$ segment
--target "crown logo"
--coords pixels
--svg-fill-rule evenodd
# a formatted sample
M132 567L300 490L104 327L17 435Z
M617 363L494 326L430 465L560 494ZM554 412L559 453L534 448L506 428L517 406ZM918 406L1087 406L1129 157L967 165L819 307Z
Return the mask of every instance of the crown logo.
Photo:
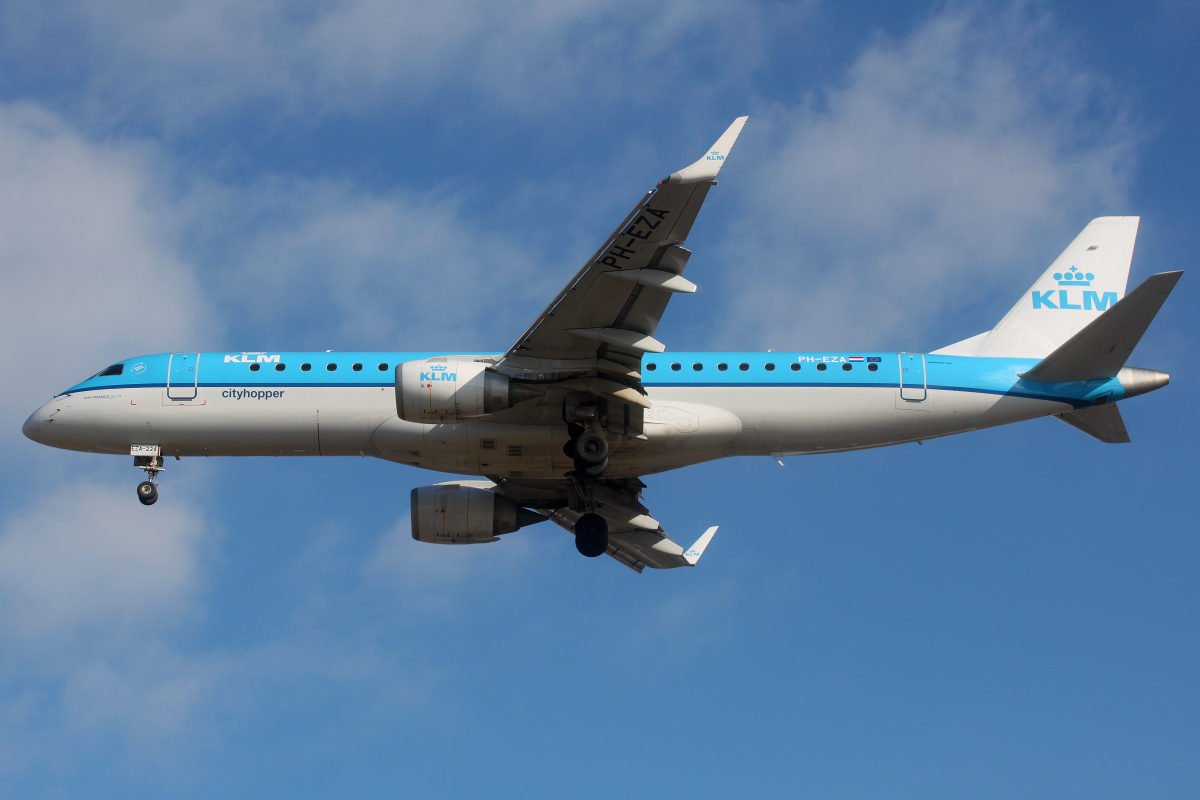
M1053 277L1057 280L1060 286L1090 286L1092 281L1095 277L1093 273L1083 273L1079 272L1076 266L1072 266L1068 272L1064 273L1054 273Z
M431 367L432 370L437 371L443 371L447 370L447 366L442 364L436 364Z

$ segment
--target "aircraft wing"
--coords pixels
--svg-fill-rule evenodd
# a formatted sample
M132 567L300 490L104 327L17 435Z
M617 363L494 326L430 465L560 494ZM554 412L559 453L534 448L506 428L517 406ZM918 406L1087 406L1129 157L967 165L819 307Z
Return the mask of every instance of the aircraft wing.
M691 546L686 549L670 538L641 502L640 489L645 487L639 480L599 481L592 489L596 503L594 510L606 519L609 527L607 554L619 562L640 573L647 567L658 569L695 566L717 530L717 526L709 527ZM567 508L574 484L566 480L516 480L496 477L491 479L495 485L494 491L521 504L542 508L541 513L572 534L576 523L582 513ZM563 505L555 510L546 506Z
M695 285L681 276L691 252L682 247L707 194L748 117L738 117L700 160L664 179L639 202L596 253L496 365L507 373L551 385L562 382L564 391L589 393L621 405L633 405L639 412L633 435L640 434L640 408L648 406L641 384L641 355L666 349L653 335L672 294L695 292ZM540 405L561 408L561 397L548 396Z

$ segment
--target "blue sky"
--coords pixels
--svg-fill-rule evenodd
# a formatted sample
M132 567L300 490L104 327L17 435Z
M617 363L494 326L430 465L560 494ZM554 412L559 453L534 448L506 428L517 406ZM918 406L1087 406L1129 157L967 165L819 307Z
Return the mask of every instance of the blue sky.
M563 531L539 525L485 548L420 545L408 537L408 491L440 476L371 459L182 461L168 465L160 503L146 510L133 497L139 474L123 459L50 451L20 437L20 422L47 397L121 357L174 350L506 349L650 185L696 158L737 114L751 118L692 234L689 276L701 291L673 303L657 335L671 349L931 349L988 329L1093 216L1142 215L1132 279L1191 266L1200 181L1195 5L1183 2L971 4L530 2L513 8L466 0L412 7L375 1L4 2L0 5L0 348L0 471L0 794L23 797L618 796L1195 797L1200 788L1199 544L1192 493L1197 481L1195 276L1186 275L1131 361L1173 373L1171 387L1123 405L1133 444L1107 447L1052 419L859 455L725 461L648 479L647 503L678 540L722 526L699 569L638 575L610 561L581 559Z

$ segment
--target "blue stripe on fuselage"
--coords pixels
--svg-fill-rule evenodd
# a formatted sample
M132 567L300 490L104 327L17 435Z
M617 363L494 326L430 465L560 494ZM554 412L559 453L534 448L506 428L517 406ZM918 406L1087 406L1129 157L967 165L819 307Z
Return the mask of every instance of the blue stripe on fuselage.
M643 357L643 384L647 387L819 387L892 388L900 386L900 367L897 353L675 352ZM393 385L395 367L400 363L448 355L434 352L298 352L259 354L201 353L196 367L200 387L385 387ZM965 391L1061 401L1078 407L1090 405L1095 398L1108 394L1113 401L1125 396L1116 379L1083 383L1045 384L1022 380L1017 376L1037 363L1037 359L1011 359L926 355L926 384L929 390ZM63 393L92 390L161 387L167 384L169 353L126 359L123 375L89 378ZM255 359L261 356L263 361L231 361L230 357ZM850 356L861 357L865 360L850 362ZM465 356L495 355L453 353Z

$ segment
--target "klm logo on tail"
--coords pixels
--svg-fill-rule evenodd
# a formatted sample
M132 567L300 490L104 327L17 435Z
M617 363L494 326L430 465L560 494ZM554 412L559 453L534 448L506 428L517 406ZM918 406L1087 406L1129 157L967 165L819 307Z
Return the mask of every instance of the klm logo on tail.
M1032 291L1033 309L1078 310L1091 310L1104 311L1117 302L1118 297L1116 292L1106 292L1102 294L1093 290L1074 292L1064 288L1058 290ZM1060 287L1077 287L1089 286L1095 277L1093 273L1082 273L1073 265L1067 273L1054 273L1053 277Z

